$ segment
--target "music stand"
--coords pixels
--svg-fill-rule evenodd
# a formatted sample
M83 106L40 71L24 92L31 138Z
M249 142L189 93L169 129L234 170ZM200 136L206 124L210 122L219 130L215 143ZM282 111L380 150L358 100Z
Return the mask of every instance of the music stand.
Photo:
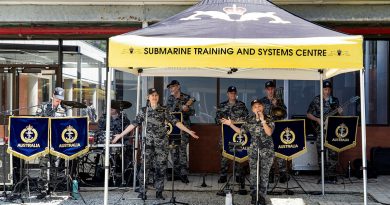
M156 204L156 205L171 204L175 204L190 205L187 203L176 201L174 183L174 173L175 165L173 157L173 150L177 151L177 147L180 146L181 142L181 135L170 135L169 138L169 146L170 152L172 159L171 165L172 165L171 173L172 183L172 193L171 198L169 202L165 202Z

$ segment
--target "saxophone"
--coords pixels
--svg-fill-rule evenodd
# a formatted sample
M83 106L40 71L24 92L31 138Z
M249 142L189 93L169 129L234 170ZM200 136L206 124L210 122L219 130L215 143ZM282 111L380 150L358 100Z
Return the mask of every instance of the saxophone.
M276 106L272 104L271 110L271 114L274 120L281 120L285 117L287 113L285 109L282 106L278 106L283 104L283 101L284 91L282 87L278 87L280 88L276 88L274 97L275 98L271 101L276 100Z

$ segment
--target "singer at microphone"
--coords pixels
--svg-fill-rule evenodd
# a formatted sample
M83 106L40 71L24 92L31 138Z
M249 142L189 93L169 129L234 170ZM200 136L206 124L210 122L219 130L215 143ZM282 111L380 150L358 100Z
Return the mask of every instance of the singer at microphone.
M267 186L268 184L269 174L273 161L275 155L274 150L274 146L273 141L271 136L274 128L274 123L270 120L266 121L264 114L264 104L259 100L253 100L251 103L252 113L246 118L246 122L239 128L234 125L230 119L222 119L221 122L231 127L236 133L243 134L249 132L251 136L251 142L250 146L248 150L250 173L250 185L252 201L251 200L252 204L256 204L257 194L259 195L259 200L260 204L266 204L269 199L266 195ZM260 180L259 188L257 191L257 176ZM256 167L259 162L259 169L258 171ZM259 172L259 176L256 175L259 170ZM258 159L258 152L260 157Z

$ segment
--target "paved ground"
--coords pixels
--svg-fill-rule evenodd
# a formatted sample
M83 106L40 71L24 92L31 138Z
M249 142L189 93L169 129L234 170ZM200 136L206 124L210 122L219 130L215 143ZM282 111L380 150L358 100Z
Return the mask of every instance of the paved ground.
M321 185L317 183L319 177L313 176L296 176L297 180L304 190L297 188L294 195L280 194L286 189L280 188L275 188L275 193L269 197L273 205L337 205L352 205L363 204L363 186L362 181L355 178L351 181L339 179L336 184L325 184L326 196L317 195L321 190ZM225 205L225 197L215 195L222 185L217 183L217 175L206 176L206 183L210 187L200 187L204 178L199 175L190 176L190 183L186 185L178 181L175 184L175 188L180 191L175 192L178 201L196 205ZM109 204L113 205L132 204L154 204L164 202L168 202L171 195L171 182L166 182L166 190L163 195L168 199L164 201L159 201L153 200L155 196L155 190L148 190L148 199L145 203L138 199L134 199L138 195L130 189L111 189L109 193ZM376 179L369 179L368 185L369 199L369 204L390 204L390 176L381 176ZM29 199L25 199L25 204L54 204L69 205L84 204L82 200L73 200L68 198L66 193L57 193L58 196L47 199L43 201L36 200L33 192L33 196ZM103 204L103 191L99 188L84 188L83 186L81 193L87 205ZM249 195L235 195L234 197L236 204L245 205L251 204ZM0 204L21 204L20 199L13 202L8 202L0 201ZM290 179L289 187L296 187L297 183ZM287 184L277 184L278 187L286 187ZM270 184L270 190L275 185ZM305 195L304 191L309 193Z

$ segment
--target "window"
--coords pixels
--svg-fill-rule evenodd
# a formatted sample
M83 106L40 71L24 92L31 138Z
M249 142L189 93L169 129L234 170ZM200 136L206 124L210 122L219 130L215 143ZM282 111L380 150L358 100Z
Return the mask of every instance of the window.
M193 97L198 101L194 103L195 112L195 116L192 117L191 120L192 123L215 123L215 116L217 100L217 94L216 89L217 83L217 79L213 78L183 77L168 77L164 79L164 90L165 88L164 97L164 103L166 105L167 99L170 94L168 89L165 89L167 85L172 80L178 80L181 85L181 91Z
M366 70L365 88L366 96L366 111L366 116L367 124L389 124L388 117L388 103L389 99L388 95L389 81L389 41L377 40L379 41L371 40L369 41L365 41L365 57L364 61Z

